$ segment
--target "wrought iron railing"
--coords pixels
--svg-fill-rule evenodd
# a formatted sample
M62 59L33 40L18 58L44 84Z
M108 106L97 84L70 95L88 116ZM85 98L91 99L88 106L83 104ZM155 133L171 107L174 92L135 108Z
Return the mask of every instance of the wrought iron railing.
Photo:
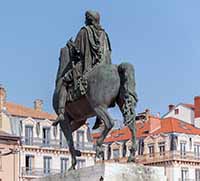
M151 163L164 161L173 160L181 160L193 162L199 162L200 164L200 157L196 156L195 156L194 152L187 152L183 154L181 153L183 152L177 151L168 151L164 152L160 153L160 152L152 154L137 155L136 160L138 161L136 162L143 163Z
M22 137L22 145L37 146L41 147L45 147L62 148L68 148L68 146L66 142L66 141L57 140L53 139L49 140L48 141L41 138L34 138L30 141L31 140L27 141L28 139L24 137ZM86 151L94 151L95 149L95 148L92 142L74 142L74 145L76 149Z
M29 177L33 178L40 177L44 177L50 175L54 175L60 173L62 173L61 170L57 169L50 169L47 173L45 169L41 168L31 168L23 167L22 170L22 177Z

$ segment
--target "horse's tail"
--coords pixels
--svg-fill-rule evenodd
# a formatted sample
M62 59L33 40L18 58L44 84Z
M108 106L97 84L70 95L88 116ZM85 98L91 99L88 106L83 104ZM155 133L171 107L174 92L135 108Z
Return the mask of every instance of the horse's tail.
M135 73L133 65L129 63L123 63L118 66L118 70L120 78L120 89L119 94L117 99L117 103L119 106L123 115L125 124L129 124L135 117L135 111L134 109L138 100L137 95L135 89L136 84L135 81Z

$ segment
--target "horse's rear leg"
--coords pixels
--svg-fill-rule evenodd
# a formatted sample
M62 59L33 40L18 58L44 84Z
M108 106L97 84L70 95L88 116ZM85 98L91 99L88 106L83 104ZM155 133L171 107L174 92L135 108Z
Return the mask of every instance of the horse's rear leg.
M135 154L137 149L136 140L136 131L135 124L135 120L132 120L131 124L130 122L128 126L130 131L131 131L132 135L131 141L132 141L131 149L130 150L130 154L128 158L128 162L135 162Z
M104 160L102 146L103 142L107 135L114 125L114 122L107 111L107 109L101 106L97 107L99 108L95 108L95 113L96 111L97 116L103 120L105 126L103 132L102 132L100 137L99 138L98 140L97 138L96 147L96 155L99 159L101 156Z
M72 164L69 170L74 170L76 165L76 151L74 147L74 144L72 134L72 129L70 123L69 117L66 114L65 116L65 120L61 121L60 120L60 125L66 139L69 147L69 151L70 151L72 157L72 161L71 164Z

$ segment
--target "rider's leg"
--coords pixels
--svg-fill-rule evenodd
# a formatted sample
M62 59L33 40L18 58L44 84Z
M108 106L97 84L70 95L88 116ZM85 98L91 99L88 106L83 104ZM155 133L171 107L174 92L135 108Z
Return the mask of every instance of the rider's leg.
M64 115L65 113L65 107L67 96L67 91L65 85L62 85L61 88L59 96L58 105L58 116L56 120L53 124L53 126L55 126L61 121L65 119Z

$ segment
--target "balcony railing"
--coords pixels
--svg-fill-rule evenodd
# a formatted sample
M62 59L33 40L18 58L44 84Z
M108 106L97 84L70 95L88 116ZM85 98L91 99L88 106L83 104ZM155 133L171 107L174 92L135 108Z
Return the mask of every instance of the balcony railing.
M160 152L152 154L137 155L137 157L136 159L138 163L143 163L143 164L159 162L174 160L186 161L195 162L199 162L200 164L200 157L195 156L194 152L187 152L184 154L183 154L179 151L166 151L168 152L164 152L160 153Z
M44 177L48 175L54 175L62 172L60 171L62 170L56 169L51 169L50 168L49 173L45 173L45 170L42 168L34 168L30 169L30 168L23 167L22 170L22 176L23 178L27 177L32 178Z
M41 138L34 138L30 141L25 140L25 137L22 137L22 145L26 145L42 147L46 147L61 148L68 148L68 146L66 142L67 141L62 141L62 142L59 140L52 139L47 141ZM85 142L81 143L77 142L74 142L74 145L76 149L80 150L89 151L93 151L95 150L94 146L92 142Z

